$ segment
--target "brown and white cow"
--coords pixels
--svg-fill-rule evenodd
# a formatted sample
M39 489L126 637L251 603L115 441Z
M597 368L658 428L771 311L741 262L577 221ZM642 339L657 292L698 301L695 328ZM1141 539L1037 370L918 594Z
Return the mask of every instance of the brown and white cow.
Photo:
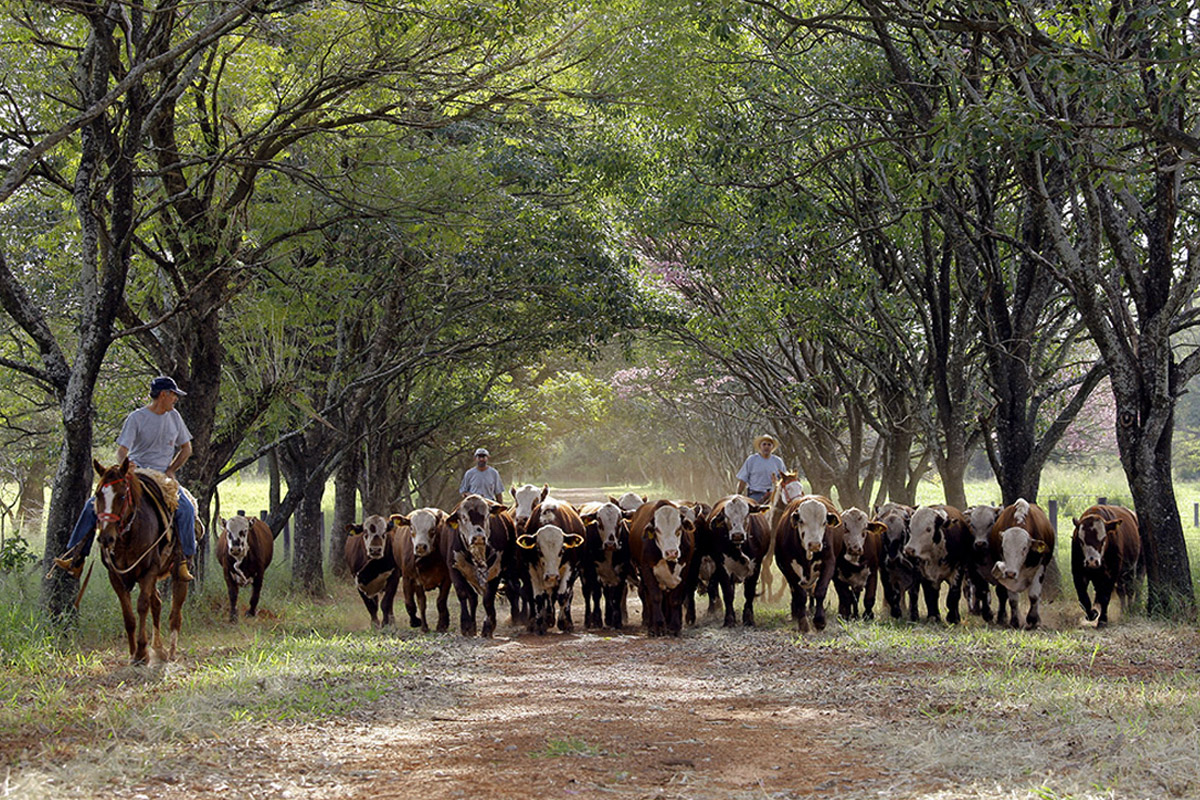
M859 599L862 598L862 615L864 619L873 620L883 546L883 536L887 529L883 523L871 521L865 511L853 507L843 511L841 515L844 528L843 553L837 562L833 580L839 599L839 614L843 619L859 618Z
M1108 607L1114 586L1120 598L1122 614L1126 614L1136 598L1139 572L1144 566L1141 557L1141 544L1137 516L1130 510L1119 506L1096 505L1087 509L1080 518L1073 520L1074 526L1071 561L1073 578L1080 603L1089 621L1096 621L1098 628L1108 624ZM1095 603L1089 596L1089 583L1095 586Z
M524 532L528 523L534 507L545 499L548 493L548 484L543 484L541 488L531 484L525 484L519 487L511 487L511 492L514 502L510 512L517 527L518 532Z
M1046 568L1053 556L1056 533L1043 510L1022 498L1003 510L992 530L990 541L993 556L996 560L993 570L993 577L1006 594L999 593L998 623L1004 625L1007 614L1006 601L1011 610L1011 628L1021 627L1018 617L1018 594L1026 591L1030 603L1025 625L1029 629L1035 629L1040 621L1039 604Z
M559 527L566 534L579 537L581 542L585 534L585 527L578 513L570 503L551 496L547 496L533 506L531 514L524 527L517 526L517 536L535 534L542 526L551 525ZM565 556L571 567L566 584L558 590L559 609L557 627L564 632L572 632L574 628L571 605L574 593L574 584L581 571L584 554L582 549L570 547ZM535 590L529 580L528 569L522 569L523 591L531 609ZM522 565L528 565L528 552L523 552L524 558L520 558Z
M743 603L742 624L748 626L754 626L754 600L757 593L758 582L771 537L763 512L766 508L741 495L731 495L718 501L707 516L707 525L715 545L715 567L714 578L721 591L725 609L724 627L737 625L734 607L735 585L743 584Z
M438 590L436 605L438 613L437 632L446 632L449 627L448 600L452 585L447 560L446 547L450 541L446 533L446 513L439 508L420 508L407 515L392 515L391 519L399 527L393 539L394 556L401 568L401 590L411 627L418 628L423 632L429 632L426 599L426 591Z
M643 505L648 502L647 495L639 495L633 492L627 492L618 497L609 496L608 501L618 506L627 519Z
M532 610L528 624L528 631L543 635L554 622L556 605L569 615L572 587L576 576L575 561L566 554L584 544L584 537L574 533L567 533L556 524L544 524L533 534L525 533L517 536L517 544L525 553L525 561L532 590Z
M460 605L460 630L463 636L474 636L476 632L476 612L481 599L486 616L479 634L486 638L492 637L496 624L495 600L500 580L504 555L510 544L510 526L503 514L504 506L475 494L465 496L447 518L445 537L448 541L445 550L448 570Z
M627 597L632 568L630 560L628 521L619 506L610 501L585 503L578 511L585 528L585 541L582 566L582 585L585 602L585 628L607 627L619 630L627 619Z
M681 508L670 500L660 500L653 503L644 503L634 514L630 521L630 548L631 560L640 578L640 591L643 607L643 619L650 636L680 635L682 630L682 614L686 593L690 590L695 524L689 521Z
M971 543L966 521L960 510L948 505L918 506L909 520L909 538L904 553L918 565L922 578L921 582L927 606L927 619L940 620L939 603L940 585L944 582L948 584L946 621L953 624L961 620L959 606L964 580L970 566Z
M810 628L808 616L810 601L813 607L812 625L822 631L826 623L824 601L835 571L837 560L842 556L844 527L838 510L828 498L817 495L809 495L792 501L780 516L774 533L776 564L788 583L791 591L791 612L800 632L808 632Z
M353 576L360 595L370 615L373 627L392 624L394 600L400 577L400 569L395 559L392 541L395 524L379 515L368 515L361 524L347 524L346 529L352 535L347 538L345 546L345 558L347 567ZM382 609L382 624L376 613Z
M978 504L965 508L964 515L971 538L971 557L967 577L968 583L967 588L970 593L968 608L970 613L979 615L988 623L994 619L991 604L991 586L995 581L993 575L994 562L990 544L990 534L1003 508L985 504Z
M240 513L229 519L218 519L222 529L217 545L217 559L222 568L227 586L229 601L229 622L235 622L237 618L237 602L240 588L251 584L252 590L249 606L245 613L249 617L256 616L265 572L272 559L274 538L268 525L257 517L249 518Z
M882 562L880 568L880 578L886 603L889 607L892 618L899 619L903 616L906 598L909 620L915 622L919 617L918 599L922 577L918 564L904 554L908 541L908 521L916 508L893 502L887 502L876 511L875 520L884 526L882 537Z

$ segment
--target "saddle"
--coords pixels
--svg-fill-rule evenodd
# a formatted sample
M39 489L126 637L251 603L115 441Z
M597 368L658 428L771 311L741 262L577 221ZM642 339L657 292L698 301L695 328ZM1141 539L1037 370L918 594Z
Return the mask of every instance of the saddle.
M139 468L135 471L142 485L146 497L150 500L151 504L159 518L162 527L166 532L166 538L169 544L175 540L174 516L178 508L178 493L181 488L177 481L160 472L148 469Z

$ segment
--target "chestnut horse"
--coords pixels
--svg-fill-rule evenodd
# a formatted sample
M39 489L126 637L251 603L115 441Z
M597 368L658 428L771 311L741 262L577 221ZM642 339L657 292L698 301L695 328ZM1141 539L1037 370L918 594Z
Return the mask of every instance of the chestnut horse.
M155 479L152 475L137 473L127 457L121 464L106 468L94 459L93 465L99 477L95 498L102 560L108 570L110 581L120 601L133 665L147 663L146 612L152 613L154 653L161 659L170 660L174 658L182 618L181 609L187 594L188 582L175 580L172 593L172 605L169 617L170 645L168 653L164 656L160 632L161 599L156 584L176 571L174 551L179 545L177 537L169 537L145 483ZM167 493L166 520L173 519L177 483L164 476L160 484ZM134 586L139 588L136 619L133 610L131 595Z

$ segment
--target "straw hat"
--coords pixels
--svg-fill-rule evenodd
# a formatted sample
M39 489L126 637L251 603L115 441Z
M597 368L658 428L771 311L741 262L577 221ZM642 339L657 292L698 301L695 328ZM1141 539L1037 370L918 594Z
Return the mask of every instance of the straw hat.
M764 434L757 437L754 441L753 446L756 451L760 448L763 442L770 442L772 452L777 446L775 438L768 434Z

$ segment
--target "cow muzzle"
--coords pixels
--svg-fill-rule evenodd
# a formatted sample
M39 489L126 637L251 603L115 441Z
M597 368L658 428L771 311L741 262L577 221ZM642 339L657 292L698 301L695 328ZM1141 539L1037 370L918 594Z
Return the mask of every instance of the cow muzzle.
M1087 569L1096 569L1101 566L1101 562L1099 558L1085 558L1083 561L1083 566Z
M811 554L815 554L820 552L823 546L819 543L814 542L810 542L805 545L807 553Z
M366 553L369 559L373 560L382 558L384 554L384 548L381 546L368 546L366 549Z
M1014 570L1010 570L1004 562L997 562L994 566L992 572L994 578L1011 580L1017 578L1017 572Z
M427 544L414 544L414 554L418 557L422 557L428 555L430 551L430 546Z
M730 536L730 540L732 544L740 546L746 541L746 535L743 533L737 532L739 533L732 533Z

